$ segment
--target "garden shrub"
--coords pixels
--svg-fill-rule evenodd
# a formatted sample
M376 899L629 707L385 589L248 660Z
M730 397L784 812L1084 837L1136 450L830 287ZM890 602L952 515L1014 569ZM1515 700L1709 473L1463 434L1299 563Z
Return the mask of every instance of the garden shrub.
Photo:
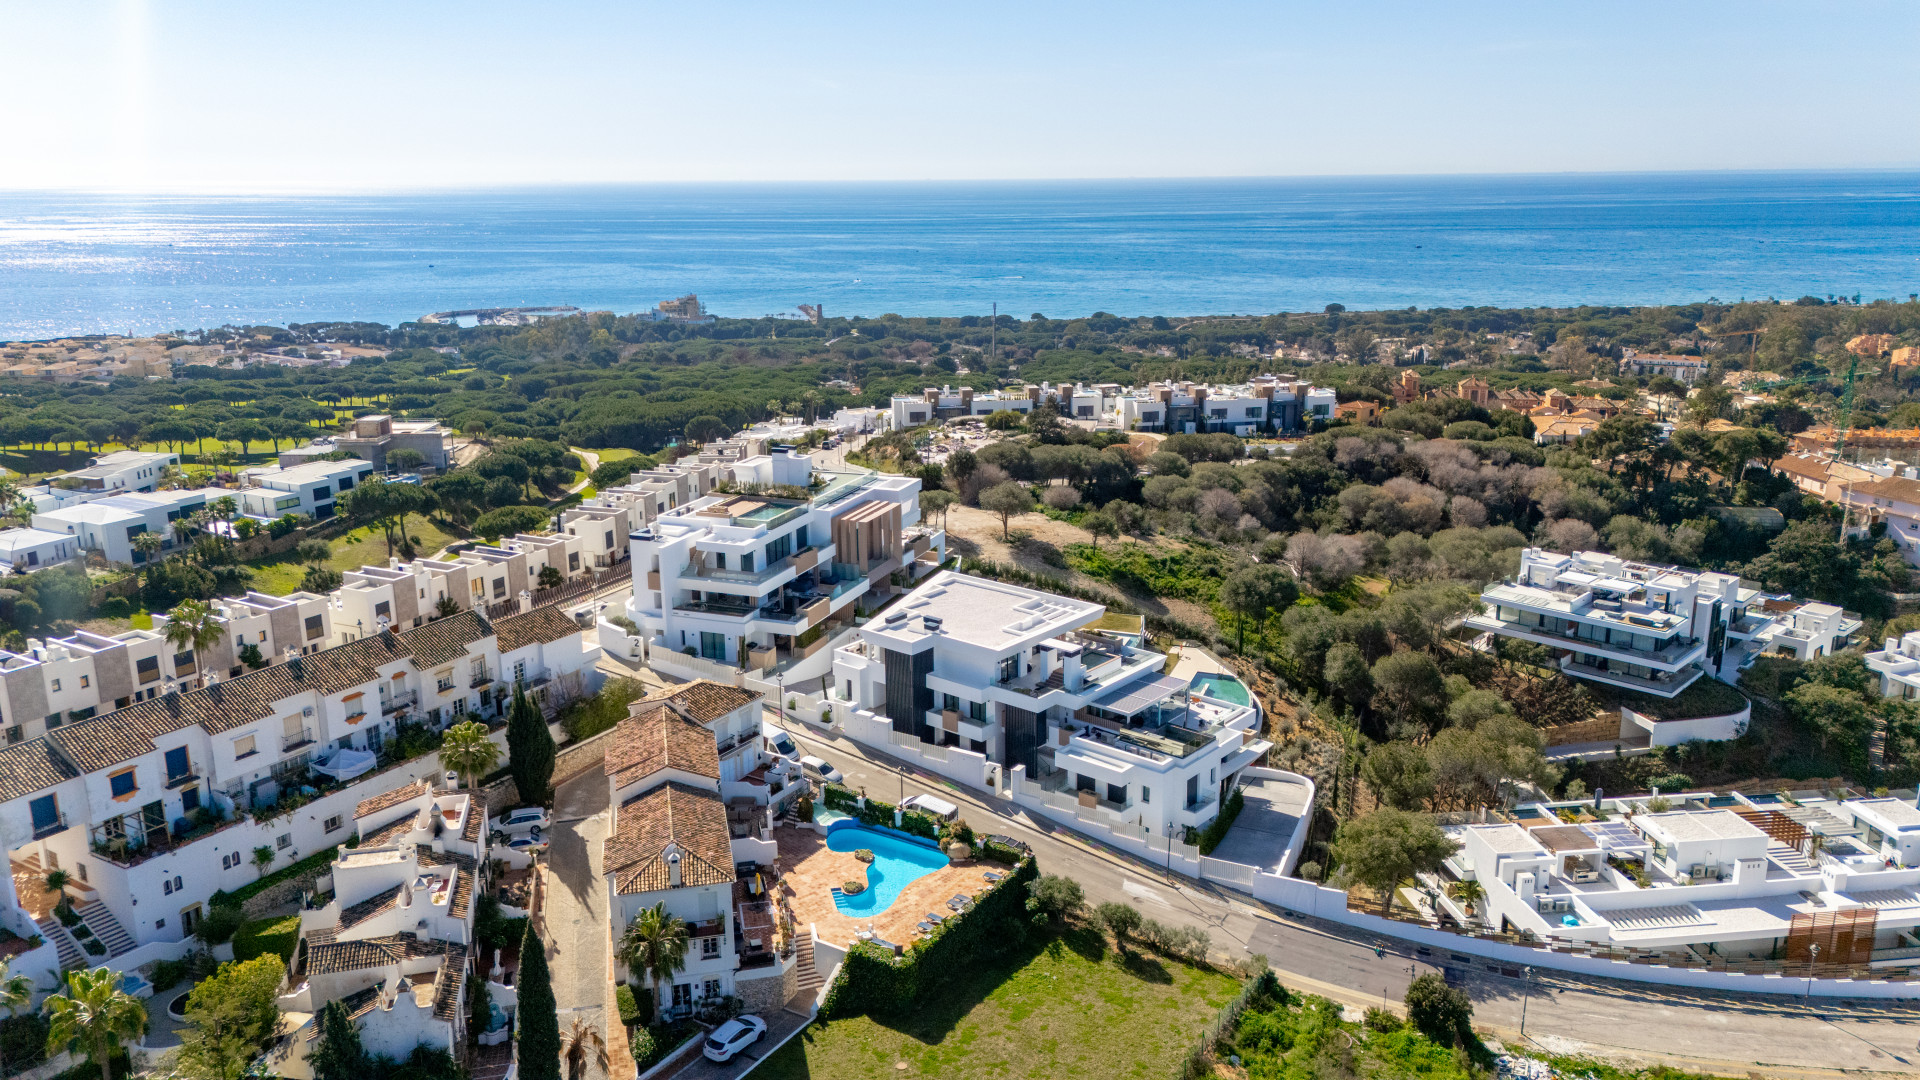
M622 1024L630 1028L639 1022L640 1016L638 1004L632 987L626 984L622 984L616 988L615 996L617 1008Z
M1210 855L1224 838L1234 821L1242 810L1244 805L1244 798L1241 789L1236 787L1229 796L1221 812L1199 835L1199 848L1202 856Z

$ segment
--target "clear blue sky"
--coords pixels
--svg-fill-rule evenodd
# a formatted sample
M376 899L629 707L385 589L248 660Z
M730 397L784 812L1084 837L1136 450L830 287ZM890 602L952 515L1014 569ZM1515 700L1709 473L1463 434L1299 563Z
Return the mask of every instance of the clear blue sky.
M1912 107L1920 97L1920 6L1906 0L1841 3L1616 3L1294 2L636 3L86 0L0 0L0 187L212 190L365 189L584 182L964 179L1920 167Z

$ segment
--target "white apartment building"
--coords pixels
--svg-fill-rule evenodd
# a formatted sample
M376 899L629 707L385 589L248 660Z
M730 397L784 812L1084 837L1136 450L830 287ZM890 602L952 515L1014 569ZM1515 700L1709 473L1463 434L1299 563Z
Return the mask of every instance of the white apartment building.
M859 630L860 642L835 650L831 703L864 718L884 718L896 738L966 749L999 764L1015 790L1066 794L1112 830L1156 838L1210 823L1243 771L1272 747L1261 737L1258 708L1191 694L1188 681L1163 675L1166 655L1127 644L1119 637L1086 631L1106 614L1101 605L943 570Z
M1639 354L1627 349L1621 362L1622 373L1637 377L1666 376L1690 385L1706 374L1711 362L1701 357L1655 354Z
M801 659L825 643L824 623L831 618L847 619L862 596L889 594L895 574L918 575L945 558L945 532L917 528L919 480L862 471L814 474L808 457L784 451L743 459L729 467L737 485L812 490L810 498L709 494L668 510L630 538L634 590L626 610L652 648L749 668L766 669L781 661Z
M999 410L1028 414L1044 400L1054 402L1063 416L1074 417L1085 407L1088 419L1098 415L1101 403L1098 393L1091 390L1042 384L1038 386L984 391L963 387L926 388L920 395L896 395L891 398L891 429L896 430L963 417L987 416Z
M1672 953L1698 960L1785 961L1784 973L1807 973L1813 963L1882 967L1911 965L1920 959L1911 946L1920 920L1920 870L1913 859L1920 842L1920 812L1904 801L1888 799L1762 803L1737 795L1686 800L1682 808L1661 810L1644 800L1609 800L1604 820L1536 825L1495 823L1448 827L1447 832L1462 848L1447 862L1445 878L1476 880L1486 893L1471 916L1430 881L1432 902L1466 925L1529 934L1540 940Z
M75 557L80 549L73 535L63 532L56 533L34 528L9 528L0 531L0 573L26 573L63 563Z
M384 766L381 755L402 722L442 727L462 716L499 717L516 682L547 710L597 687L597 650L584 645L580 628L558 610L546 608L493 622L471 611L416 629L380 634L182 692L161 694L0 749L0 828L15 872L0 884L0 922L23 937L41 933L47 945L16 959L14 970L50 972L86 961L80 940L49 915L45 897L19 894L14 885L59 866L74 875L73 891L89 931L115 956L145 943L178 941L194 930L213 891L236 889L260 876L252 861L256 847L272 850L277 864L347 839L358 801L441 771L433 754ZM245 811L291 804L299 812L255 817Z
M443 471L451 466L451 432L434 420L405 420L382 414L371 414L356 418L346 434L315 440L305 446L282 452L278 458L280 466L291 467L306 464L328 453L343 450L371 463L377 471L389 472L387 455L394 450L409 449L422 454L424 470Z
M217 623L227 632L200 657L188 650L172 653L169 670L178 678L237 677L249 669L286 661L326 649L334 637L331 619L333 603L330 597L301 591L278 597L251 591L241 598L218 598L209 602ZM153 615L154 631L163 635L172 618L169 614L158 613Z
M177 540L171 523L206 507L213 500L232 497L235 493L221 488L119 494L80 504L33 514L32 525L35 529L73 536L82 551L98 551L109 561L138 566L144 564L148 556L134 548L131 538L146 532L158 533L163 537L161 557L175 549Z
M513 546L474 545L453 559L419 559L410 563L394 561L387 567L365 566L343 573L343 584L330 595L332 636L339 641L357 640L389 628L402 629L422 626L436 619L465 611L479 611L496 618L531 609L539 570L550 556L557 557L564 577L571 560L566 557L573 539L564 537L558 552L545 536L522 538L540 542Z
M180 689L185 684L172 675L174 650L156 631L135 629L109 637L78 629L67 637L47 640L27 639L25 652L0 651L0 725L4 725L4 741L9 746L38 737L50 730Z
M242 477L246 487L235 493L243 514L261 520L271 520L290 513L322 521L335 515L337 497L372 478L376 469L370 462L356 459L344 461L317 461L291 466L277 465L247 470Z
M1672 699L1709 672L1730 682L1757 656L1767 651L1809 659L1843 649L1863 624L1831 605L1798 602L1743 587L1735 575L1626 561L1606 553L1584 551L1567 555L1530 547L1523 552L1518 573L1511 580L1489 584L1480 595L1486 610L1465 620L1465 626L1501 637L1548 646L1560 671L1591 682Z
M1191 383L1154 383L1118 395L1113 412L1114 421L1121 430L1184 433L1223 431L1244 436L1265 432L1293 432L1302 430L1315 420L1332 420L1337 402L1335 391L1286 376L1262 375L1245 384L1208 386Z
M485 806L468 793L434 788L424 780L359 802L353 814L359 847L343 851L331 864L332 894L319 896L300 913L300 940L279 1005L289 1020L274 1072L287 1078L311 1078L307 1059L320 1035L318 1013L328 1002L343 1001L368 1053L403 1060L420 1044L458 1056L464 1048L475 953L474 918L477 899L486 885Z
M582 569L588 572L610 568L628 558L628 536L646 523L639 518L638 506L630 507L588 504L571 508L562 512L560 528L567 535L578 539L575 552L582 558Z
M781 955L777 947L777 913L764 892L755 895L735 868L772 864L776 852L763 803L747 804L744 814L731 814L725 767L715 742L759 752L759 695L704 681L634 703L632 715L617 727L604 761L614 815L603 850L612 931L617 937L641 911L659 904L688 924L689 939L685 965L661 989L660 1008L679 1015L708 1000L736 994L746 1000L749 1011L776 1008L789 997L784 981L798 954Z
M174 453L122 450L100 456L87 468L48 477L21 493L38 510L50 510L107 497L115 494L152 492L156 490L166 467L179 465L179 455Z

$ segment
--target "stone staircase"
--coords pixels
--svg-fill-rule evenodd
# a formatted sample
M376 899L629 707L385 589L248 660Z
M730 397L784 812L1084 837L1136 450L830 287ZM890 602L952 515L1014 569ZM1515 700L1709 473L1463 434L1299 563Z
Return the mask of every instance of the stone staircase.
M76 907L77 912L107 950L107 958L116 958L130 951L135 947L135 943L104 902L96 901Z
M42 936L55 944L61 971L87 967L86 955L56 917L50 914L35 921Z
M1868 751L1870 771L1878 772L1884 767L1887 736L1887 720L1883 717L1877 721L1875 729L1870 736Z
M816 999L824 981L816 970L812 934L797 936L795 960L796 964L797 986L796 993L788 1003L787 1009L803 1016L810 1015L812 1001Z

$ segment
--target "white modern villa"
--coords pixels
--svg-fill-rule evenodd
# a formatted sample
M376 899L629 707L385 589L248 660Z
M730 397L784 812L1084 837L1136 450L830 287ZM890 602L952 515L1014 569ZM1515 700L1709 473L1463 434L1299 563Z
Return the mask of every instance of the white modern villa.
M1736 575L1629 561L1606 553L1587 551L1565 554L1528 547L1515 577L1486 586L1481 595L1486 610L1466 620L1466 627L1499 637L1547 646L1564 673L1597 684L1673 699L1706 674L1731 682L1759 655L1771 653L1808 660L1845 649L1863 624L1835 606L1768 594L1743 586Z

